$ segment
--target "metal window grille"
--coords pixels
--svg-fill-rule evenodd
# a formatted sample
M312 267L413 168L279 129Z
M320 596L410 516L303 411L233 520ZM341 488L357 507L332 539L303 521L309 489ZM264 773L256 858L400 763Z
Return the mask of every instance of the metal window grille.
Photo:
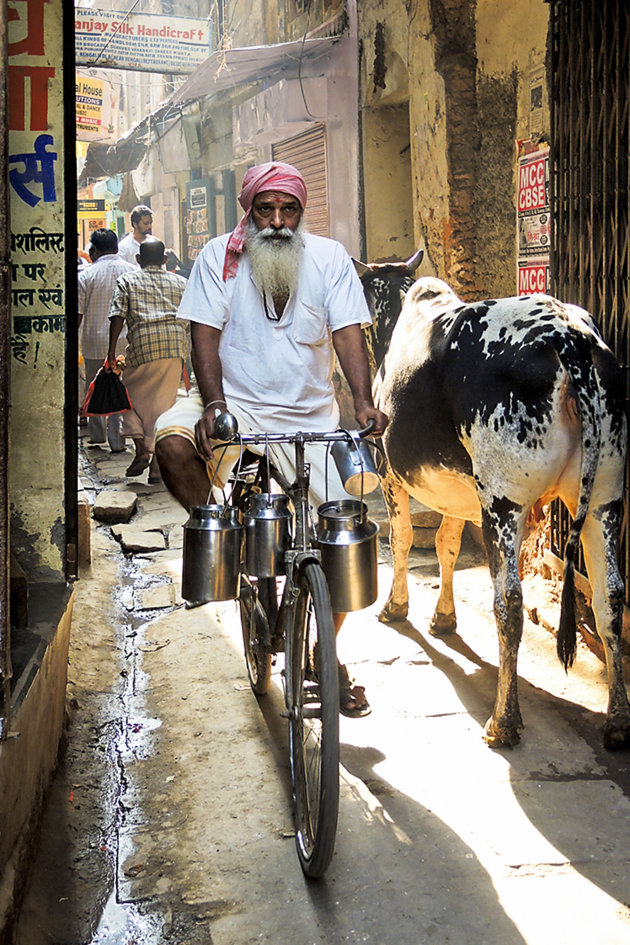
M551 0L549 77L551 112L551 195L553 230L551 268L552 290L560 298L581 305L592 313L605 339L626 369L626 391L630 390L629 276L630 263L628 166L629 162L630 36L630 6L626 0ZM562 557L570 523L566 509L557 501L552 512L552 551ZM625 584L625 603L630 604L630 539L626 501L621 547L621 566ZM626 469L626 500L630 490L630 464Z

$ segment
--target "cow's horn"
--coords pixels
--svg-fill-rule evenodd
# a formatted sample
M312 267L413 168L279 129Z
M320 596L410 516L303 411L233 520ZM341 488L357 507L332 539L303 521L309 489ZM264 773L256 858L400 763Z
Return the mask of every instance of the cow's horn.
M370 267L366 264L365 264L358 260L353 257L351 257L357 273L360 276L364 274L369 271L370 271Z
M412 272L419 266L423 258L424 252L422 248L421 248L411 257L405 262L405 266Z

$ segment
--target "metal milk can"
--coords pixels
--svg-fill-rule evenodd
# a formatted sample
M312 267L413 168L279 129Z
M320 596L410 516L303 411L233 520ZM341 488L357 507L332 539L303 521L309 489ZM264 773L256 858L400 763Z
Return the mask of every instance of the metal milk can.
M284 494L273 494L264 493L250 496L244 516L246 573L260 577L273 577L287 573L283 553L290 545L292 516L289 497Z
M350 434L351 440L341 440L334 442L331 448L331 453L344 488L348 494L359 497L374 491L379 485L379 478L370 445L366 439L359 438L357 431L346 431Z
M182 598L191 603L230 600L238 597L242 535L243 530L238 509L211 504L191 507L189 520L183 525Z
M362 609L372 604L377 598L377 543L378 525L368 519L366 504L352 498L323 503L318 510L317 545L321 552L322 564L329 587L333 612L343 613Z

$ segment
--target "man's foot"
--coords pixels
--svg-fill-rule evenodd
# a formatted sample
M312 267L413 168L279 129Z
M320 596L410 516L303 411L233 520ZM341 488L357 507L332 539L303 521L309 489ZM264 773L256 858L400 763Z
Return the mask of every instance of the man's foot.
M136 455L134 459L126 471L125 476L132 477L139 476L149 465L151 461L151 453Z
M354 681L350 679L346 666L338 663L339 687L340 713L349 718L358 718L368 716L371 712L371 708L365 695L365 687L354 684Z
M162 482L162 478L159 465L154 454L149 467L148 482L150 484L157 484Z

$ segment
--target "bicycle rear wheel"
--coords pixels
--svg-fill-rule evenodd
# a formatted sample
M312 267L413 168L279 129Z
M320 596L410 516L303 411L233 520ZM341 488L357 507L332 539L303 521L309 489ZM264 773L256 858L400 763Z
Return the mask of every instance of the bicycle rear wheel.
M333 856L339 804L339 689L334 626L327 583L320 565L312 562L306 564L299 579L298 594L290 636L291 690L290 723L290 746L297 852L304 873L311 878L322 876Z
M272 664L272 655L266 642L270 639L267 617L258 597L256 590L250 583L242 580L239 600L239 604L246 664L252 689L256 695L263 695L267 693L270 685Z

